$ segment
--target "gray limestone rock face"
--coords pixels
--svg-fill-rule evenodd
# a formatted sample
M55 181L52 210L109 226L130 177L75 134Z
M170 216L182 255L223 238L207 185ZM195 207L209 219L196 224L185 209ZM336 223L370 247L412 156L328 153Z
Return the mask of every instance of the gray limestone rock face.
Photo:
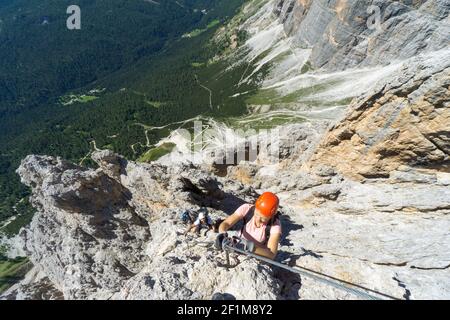
M150 237L148 222L140 216L129 202L130 192L115 180L111 178L101 171L81 168L61 160L48 157L31 156L23 160L18 172L21 176L22 182L33 187L31 201L38 210L29 228L22 230L21 235L25 244L25 249L32 263L40 270L44 271L49 280L68 298L105 297L126 279L134 275L140 268L143 262L143 246Z
M81 168L53 158L32 156L25 159L19 171L24 182L33 186L33 202L39 210L30 226L21 232L27 254L35 267L28 277L2 295L3 299L216 299L219 295L228 299L356 299L360 297L324 285L309 278L274 269L241 255L231 254L229 266L223 253L213 249L215 234L211 231L184 235L185 226L178 217L184 209L198 210L200 203L206 206L213 219L223 219L241 204L254 201L258 193L227 177L216 177L196 167L171 168L156 164L141 164L125 160L119 155L103 157L95 155L102 165L96 170ZM403 174L393 176L389 179L360 182L347 180L329 168L322 167L310 173L302 172L301 178L316 182L308 186L279 191L283 234L277 260L292 266L303 266L402 298L448 298L449 288L438 284L445 282L449 259L447 246L450 205L448 187L437 180L424 180L408 167L401 168ZM69 191L80 196L87 194L89 188L99 197L70 209L73 200L65 196ZM99 186L110 186L110 190L126 190L130 192L108 193L97 190ZM120 205L108 206L112 194L116 201L119 194L123 196ZM101 174L104 166L108 172L121 172L120 177ZM76 180L62 178L67 170ZM285 172L284 180L289 180L289 172ZM125 167L113 168L114 163ZM413 179L403 173L413 174ZM301 176L290 175L296 180ZM427 247L428 253L420 253Z
M413 180L412 173L402 173L396 172L402 165L420 169L430 169L434 174L445 173L450 154L448 146L450 111L449 105L450 99L450 51L446 49L430 55L419 56L404 64L400 73L381 81L374 90L354 100L343 119L332 126L326 134L310 159L310 166L331 166L344 175L356 178L371 178L395 176L400 180Z
M83 168L55 158L42 156L30 156L23 160L18 171L23 183L33 188L32 203L38 210L29 226L21 232L25 251L40 276L32 276L4 294L5 299L33 299L38 296L31 293L52 288L59 295L47 294L41 298L88 299L210 299L216 291L226 293L240 299L275 299L282 296L280 292L280 283L269 268L262 269L255 261L241 261L237 256L233 262L239 273L226 267L224 254L213 249L215 234L211 231L201 233L207 240L201 241L190 235L183 236L186 225L181 223L180 212L189 209L195 211L201 207L208 207L212 218L223 218L245 202L254 200L256 194L247 188L233 188L234 182L228 181L226 189L216 178L193 166L179 167L167 167L158 164L152 165L133 163L107 151L100 151L93 154L100 167L96 170Z
M363 1L351 0L336 0L332 1L320 0L307 0L303 1L291 0L273 0L274 13L283 25L287 35L293 37L297 46L312 49L310 61L315 68L324 68L330 70L343 70L348 68L391 63L393 61L407 59L421 53L434 51L447 47L450 40L450 26L448 18L450 10L450 4L444 0L422 0L411 3L380 0Z

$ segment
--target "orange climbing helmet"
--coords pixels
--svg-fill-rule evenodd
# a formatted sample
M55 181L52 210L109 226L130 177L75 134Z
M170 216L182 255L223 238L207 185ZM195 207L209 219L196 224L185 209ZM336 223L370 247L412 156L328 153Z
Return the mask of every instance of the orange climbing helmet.
M258 210L260 214L268 218L270 218L274 215L275 215L278 209L279 202L279 198L273 193L269 192L265 192L256 200L255 207Z

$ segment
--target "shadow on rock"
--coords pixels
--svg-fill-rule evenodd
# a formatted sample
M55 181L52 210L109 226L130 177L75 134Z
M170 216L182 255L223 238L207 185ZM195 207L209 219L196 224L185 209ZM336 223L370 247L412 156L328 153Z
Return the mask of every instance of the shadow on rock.
M281 285L280 292L278 298L280 300L298 300L300 297L299 292L301 288L302 284L300 275L278 267L273 267L273 277L280 281Z
M227 293L214 293L212 297L211 296L211 300L236 300L236 297L231 294Z
M283 234L280 244L283 246L292 246L294 245L288 238L292 231L303 230L304 226L300 224L293 222L289 215L284 215L282 214L280 219L281 219Z

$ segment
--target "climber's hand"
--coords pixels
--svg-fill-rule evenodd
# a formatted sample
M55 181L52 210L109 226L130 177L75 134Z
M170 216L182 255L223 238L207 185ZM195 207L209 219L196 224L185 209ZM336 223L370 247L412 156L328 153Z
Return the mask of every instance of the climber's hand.
M246 239L241 239L240 245L243 247L243 250L248 252L253 253L255 252L256 247L254 242Z
M248 241L248 242L246 246L245 250L249 252L254 253L256 248L255 243L252 241Z
M226 240L228 238L228 234L226 232L224 233L220 233L216 238L215 243L215 247L216 249L221 251L223 250L223 246L224 240Z

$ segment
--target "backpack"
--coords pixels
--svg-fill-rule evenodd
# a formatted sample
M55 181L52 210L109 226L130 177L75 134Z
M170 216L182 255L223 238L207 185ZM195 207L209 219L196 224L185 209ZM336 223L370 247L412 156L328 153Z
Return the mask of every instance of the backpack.
M269 221L266 227L265 232L265 238L263 243L266 244L270 238L270 234L271 228L276 221L278 220L281 227L281 222L280 215L281 215L278 211ZM240 232L241 238L242 236L244 231L247 223L253 218L255 210L255 206L252 206L243 219L243 224Z
M187 210L183 212L180 217L183 222L186 223L192 223L192 219L193 220L189 211L190 210Z

